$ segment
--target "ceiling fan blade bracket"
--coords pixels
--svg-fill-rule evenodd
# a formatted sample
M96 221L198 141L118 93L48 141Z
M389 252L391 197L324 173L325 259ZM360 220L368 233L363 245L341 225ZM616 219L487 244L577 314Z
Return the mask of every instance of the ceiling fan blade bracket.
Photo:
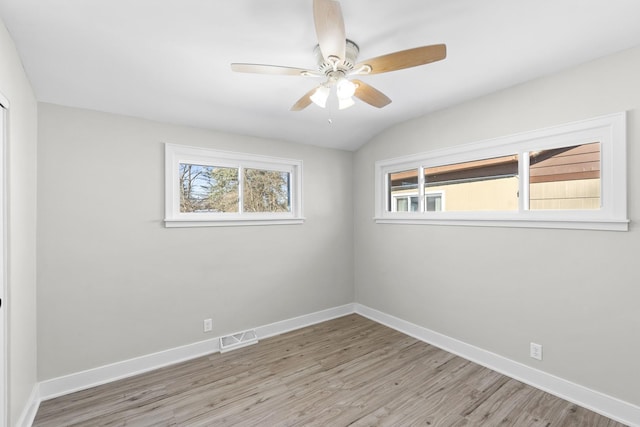
M358 64L360 68L354 69L348 74L351 75L367 75L371 73L372 69L371 65L365 64Z

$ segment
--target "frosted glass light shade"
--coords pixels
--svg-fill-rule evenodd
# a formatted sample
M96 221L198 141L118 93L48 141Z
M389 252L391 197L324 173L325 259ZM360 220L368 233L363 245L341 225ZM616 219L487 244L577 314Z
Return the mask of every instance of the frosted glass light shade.
M353 82L350 81L345 78L342 78L338 80L336 87L336 94L339 99L349 99L355 94L356 86Z
M353 99L354 98L348 97L350 98L340 98L338 99L339 103L339 109L342 110L350 107L354 105L355 103Z
M313 95L310 96L311 101L315 104L322 108L325 108L330 92L329 87L321 85L316 90Z

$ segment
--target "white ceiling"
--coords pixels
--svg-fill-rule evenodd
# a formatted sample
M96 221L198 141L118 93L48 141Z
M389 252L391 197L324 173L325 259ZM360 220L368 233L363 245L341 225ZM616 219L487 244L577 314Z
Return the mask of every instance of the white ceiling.
M340 111L333 105L323 110L313 104L301 112L289 112L290 105L321 81L311 78L235 73L230 70L230 62L246 62L315 68L313 49L316 43L311 0L0 0L0 15L12 35L36 95L39 101L147 118L160 121L335 148L355 150L379 132L393 124L621 50L640 45L640 0L341 0L347 36L360 46L360 60L423 45L446 43L448 55L444 61L385 74L360 77L393 99L390 105L380 110L358 101L354 107Z

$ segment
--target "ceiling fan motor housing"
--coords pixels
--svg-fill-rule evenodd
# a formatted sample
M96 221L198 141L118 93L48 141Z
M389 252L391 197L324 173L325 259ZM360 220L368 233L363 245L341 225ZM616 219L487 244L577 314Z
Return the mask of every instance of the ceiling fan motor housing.
M343 74L348 74L355 66L357 57L359 53L359 48L357 44L352 41L347 39L346 42L345 57L344 61L340 61L335 65L336 67L334 71L334 65L331 61L326 61L321 52L319 44L314 49L314 53L318 66L319 71L323 74L329 76L329 74L335 71L342 71Z

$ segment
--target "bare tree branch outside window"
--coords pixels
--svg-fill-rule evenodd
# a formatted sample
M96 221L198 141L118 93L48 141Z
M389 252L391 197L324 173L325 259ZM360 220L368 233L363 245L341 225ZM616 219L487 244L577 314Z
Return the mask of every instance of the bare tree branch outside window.
M245 212L286 212L290 211L289 188L289 173L285 172L254 169L244 169L244 193L243 208Z
M238 212L238 169L180 163L179 167L180 181L180 211L185 213L200 212Z
M239 168L218 167L205 165L185 164L181 163L179 167L180 181L180 212L186 213L211 212L233 213L239 211ZM287 172L257 169L243 169L243 211L268 213L279 212L290 212L290 174Z

